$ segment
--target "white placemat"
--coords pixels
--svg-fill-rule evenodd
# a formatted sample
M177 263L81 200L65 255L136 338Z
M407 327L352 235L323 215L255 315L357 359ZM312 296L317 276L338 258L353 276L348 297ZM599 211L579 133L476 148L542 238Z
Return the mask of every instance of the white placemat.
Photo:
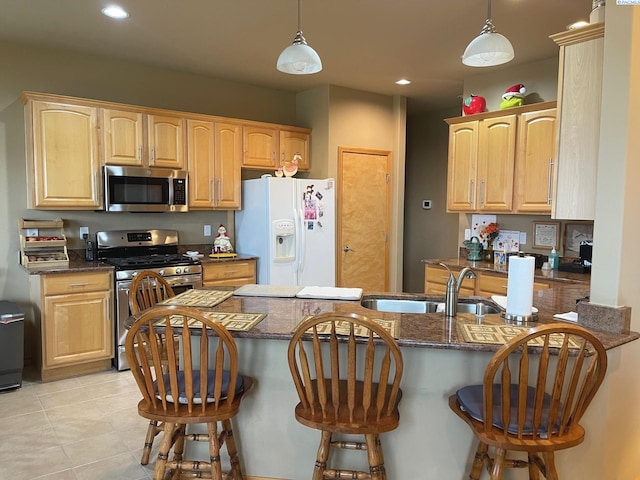
M364 289L360 288L328 287L306 286L295 295L299 298L324 299L351 300L360 300Z
M255 284L248 284L240 287L233 292L233 295L244 296L259 296L276 297L293 298L303 288L300 286L273 285Z

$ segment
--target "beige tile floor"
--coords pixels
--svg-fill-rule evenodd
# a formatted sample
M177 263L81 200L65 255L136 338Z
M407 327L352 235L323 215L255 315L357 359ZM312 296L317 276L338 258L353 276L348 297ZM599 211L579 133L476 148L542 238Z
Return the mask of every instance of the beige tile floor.
M0 480L114 480L147 480L152 477L153 465L142 466L139 462L148 422L137 414L136 405L140 398L140 393L130 372L110 371L45 383L29 380L35 376L25 369L22 388L0 394ZM155 457L159 441L155 441L151 459Z

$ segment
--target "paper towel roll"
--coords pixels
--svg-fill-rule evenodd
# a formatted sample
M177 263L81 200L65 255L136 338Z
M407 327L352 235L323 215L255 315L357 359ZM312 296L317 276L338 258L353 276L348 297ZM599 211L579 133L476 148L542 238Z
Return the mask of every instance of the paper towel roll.
M506 313L510 315L530 316L532 313L533 289L535 264L535 258L531 256L526 256L522 257L516 256L511 256L509 260Z

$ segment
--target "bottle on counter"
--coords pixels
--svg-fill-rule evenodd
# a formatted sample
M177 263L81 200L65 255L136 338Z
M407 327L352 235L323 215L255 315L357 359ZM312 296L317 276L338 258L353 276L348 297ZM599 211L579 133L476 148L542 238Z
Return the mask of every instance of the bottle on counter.
M549 261L549 266L554 270L558 270L559 264L559 256L555 249L556 248L553 248L549 255L548 259Z

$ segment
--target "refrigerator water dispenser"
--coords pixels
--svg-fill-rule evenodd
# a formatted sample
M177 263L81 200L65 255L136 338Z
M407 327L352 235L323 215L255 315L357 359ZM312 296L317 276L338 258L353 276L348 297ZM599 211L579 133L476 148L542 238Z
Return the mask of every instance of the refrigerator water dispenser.
M272 224L274 247L274 262L291 262L295 260L295 226L293 221L287 220L275 220Z

